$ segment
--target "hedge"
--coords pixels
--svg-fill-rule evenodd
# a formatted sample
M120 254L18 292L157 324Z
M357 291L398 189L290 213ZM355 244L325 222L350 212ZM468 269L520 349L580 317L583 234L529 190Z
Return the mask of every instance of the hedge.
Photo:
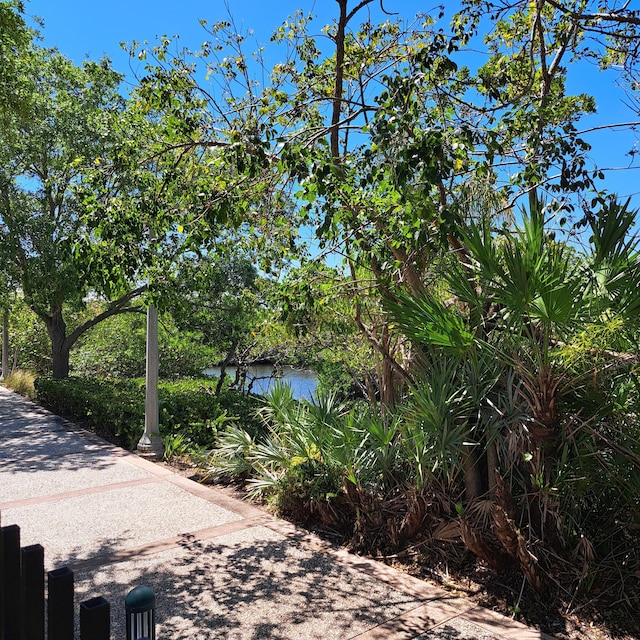
M144 428L145 389L143 379L124 379L120 380L72 377L61 379L42 377L35 379L36 400L55 413L83 425L110 441L130 449L134 448ZM159 382L160 420L160 430L163 435L173 435L182 434L194 445L207 448L213 447L219 429L230 421L236 422L254 434L260 427L255 415L261 401L254 396L245 396L237 392L226 389L217 397L214 392L216 381L208 379L190 379L171 382L165 381Z

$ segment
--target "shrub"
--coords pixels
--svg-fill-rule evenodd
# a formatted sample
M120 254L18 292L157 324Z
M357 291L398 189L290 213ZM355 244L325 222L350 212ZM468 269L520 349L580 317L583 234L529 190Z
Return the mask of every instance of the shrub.
M350 407L336 401L336 394L319 394L315 399L296 401L288 385L276 384L266 397L260 415L264 422L264 433L255 438L234 425L221 435L209 459L209 475L213 480L240 481L246 483L250 496L265 501L281 515L306 523L314 520L346 536L352 548L371 553L393 553L423 535L426 521L441 522L444 512L453 513L453 502L444 491L435 499L435 484L421 481L419 485L412 481L420 475L417 469L423 462L404 447L403 442L408 436L400 419L378 414L363 404Z
M106 439L127 448L134 448L144 428L144 380L138 379L114 380L72 377L62 380L41 377L36 379L35 386L38 401L56 413L83 424ZM182 380L177 382L160 382L159 387L160 411L160 429L162 434L174 436L181 434L181 438L198 447L212 448L214 444L220 427L230 421L238 422L251 431L256 432L258 424L254 415L258 402L255 398L243 396L227 389L219 396L214 395L215 381L201 380Z
M272 502L278 513L286 517L290 517L299 522L304 522L310 519L314 511L321 505L328 502L334 498L341 492L342 478L338 469L322 461L311 458L298 461L294 460L291 465L277 483L277 487Z
M29 370L41 375L51 370L51 345L47 333L41 320L28 307L24 301L19 298L13 302L10 316L9 349L9 366L11 367L13 358L16 358L15 366L23 370Z
M24 370L16 370L8 375L3 381L5 386L20 394L34 399L35 393L34 384L35 376L32 372Z
M215 394L216 380L206 379L185 379L173 382L164 381L159 384L161 429L163 433L182 433L195 445L207 448L214 447L218 433L228 421L237 423L252 434L256 434L260 429L260 424L255 415L261 402L252 396L246 396L233 390L225 389L217 397Z
M35 380L36 400L54 412L76 422L80 422L109 441L128 448L135 446L144 428L144 391L142 382L133 380L110 380L94 378L78 378L56 379L40 377Z
M334 360L326 359L317 362L314 367L318 375L318 392L326 394L335 393L340 399L347 400L354 400L364 397L363 390L363 385L359 385L351 373L343 363Z

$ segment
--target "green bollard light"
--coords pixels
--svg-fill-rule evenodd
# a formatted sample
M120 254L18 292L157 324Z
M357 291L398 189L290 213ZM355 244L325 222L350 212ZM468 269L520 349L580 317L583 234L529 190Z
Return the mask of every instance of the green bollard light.
M126 625L126 640L155 640L155 595L152 589L146 586L138 586L131 590L127 595L125 599Z

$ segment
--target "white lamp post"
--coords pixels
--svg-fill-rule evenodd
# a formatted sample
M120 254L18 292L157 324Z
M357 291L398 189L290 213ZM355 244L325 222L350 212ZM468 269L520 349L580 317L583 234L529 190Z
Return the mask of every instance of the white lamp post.
M137 454L150 459L161 459L164 453L164 446L159 431L159 413L158 390L159 365L158 346L158 316L156 307L150 304L147 311L146 358L145 412L145 424L144 431L137 445ZM153 240L152 232L149 239Z

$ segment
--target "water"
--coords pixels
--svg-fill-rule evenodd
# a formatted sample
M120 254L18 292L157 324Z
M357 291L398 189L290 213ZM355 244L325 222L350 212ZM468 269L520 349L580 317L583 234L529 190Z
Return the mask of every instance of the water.
M248 366L246 382L248 387L253 380L251 391L259 395L265 395L276 381L281 381L291 385L294 397L298 399L311 399L315 394L317 386L317 374L311 370L302 370L287 366L278 369L279 378L274 377L274 366L266 364ZM213 367L203 372L207 375L219 377L220 373L220 367ZM227 367L226 374L232 381L235 377L236 367Z

